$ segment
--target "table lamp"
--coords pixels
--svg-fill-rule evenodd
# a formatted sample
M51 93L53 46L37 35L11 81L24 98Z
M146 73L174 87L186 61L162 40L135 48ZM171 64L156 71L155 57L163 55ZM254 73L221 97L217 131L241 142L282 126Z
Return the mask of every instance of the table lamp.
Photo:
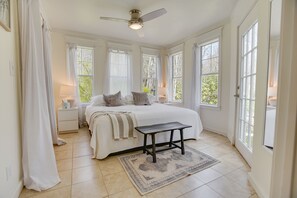
M72 85L61 85L60 88L60 96L62 99L62 104L63 108L67 109L73 107L74 103L75 89L76 88Z

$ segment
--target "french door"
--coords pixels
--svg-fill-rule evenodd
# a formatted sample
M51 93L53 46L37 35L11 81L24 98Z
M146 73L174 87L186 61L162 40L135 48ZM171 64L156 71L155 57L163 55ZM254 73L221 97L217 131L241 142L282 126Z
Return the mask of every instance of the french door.
M238 92L236 96L238 97L237 104L237 127L236 140L235 144L237 148L246 160L251 167L252 164L253 139L254 133L254 121L255 105L256 79L257 63L258 41L258 25L257 18L253 15L252 11L239 28L239 58L238 83Z

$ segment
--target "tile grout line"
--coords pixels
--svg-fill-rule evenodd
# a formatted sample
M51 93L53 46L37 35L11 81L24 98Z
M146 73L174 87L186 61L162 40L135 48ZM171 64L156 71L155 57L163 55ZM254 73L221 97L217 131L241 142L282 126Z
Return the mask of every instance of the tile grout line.
M73 143L74 145L73 136L72 138L72 146L71 144L72 148L72 162L71 166L72 164L71 175L71 181L70 194L70 198L72 198L72 194L73 182L73 163L74 165L73 158L74 160L73 155L74 151L74 147Z

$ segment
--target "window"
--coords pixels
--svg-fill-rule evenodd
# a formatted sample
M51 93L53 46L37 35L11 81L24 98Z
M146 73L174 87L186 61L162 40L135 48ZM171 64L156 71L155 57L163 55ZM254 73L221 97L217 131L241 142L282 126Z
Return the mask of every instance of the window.
M170 67L171 72L170 73L171 81L169 85L169 101L174 102L182 102L183 90L183 57L182 52L179 52L170 56L171 66Z
M93 48L78 46L77 49L76 54L77 66L76 70L77 78L79 89L79 94L80 100L82 103L86 103L90 101L92 96L93 84L93 65L94 63L93 58L94 50Z
M158 77L158 63L159 59L157 55L153 55L143 54L142 59L143 60L142 67L142 77L143 77L142 81L142 85L143 91L152 95L156 96L157 94L157 90L158 80L157 75Z
M124 96L130 93L130 85L131 81L130 76L130 56L127 52L118 50L110 50L109 55L110 73L109 86L109 92L111 93L115 93L119 91L121 91L122 96Z
M203 44L200 47L200 58L201 90L201 105L204 105L218 107L219 105L219 41L217 38L216 40Z

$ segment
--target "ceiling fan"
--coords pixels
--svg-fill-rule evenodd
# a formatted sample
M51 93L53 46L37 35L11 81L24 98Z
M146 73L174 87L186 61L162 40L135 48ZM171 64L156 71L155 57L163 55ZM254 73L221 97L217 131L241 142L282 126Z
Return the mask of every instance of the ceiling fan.
M137 9L134 9L130 10L131 19L130 20L118 18L108 17L100 17L100 19L105 20L115 21L120 22L126 22L130 28L134 30L138 30L142 28L143 27L143 23L154 19L163 15L167 13L166 9L162 8L157 10L156 10L146 14L142 16L139 15L141 15L141 11Z

